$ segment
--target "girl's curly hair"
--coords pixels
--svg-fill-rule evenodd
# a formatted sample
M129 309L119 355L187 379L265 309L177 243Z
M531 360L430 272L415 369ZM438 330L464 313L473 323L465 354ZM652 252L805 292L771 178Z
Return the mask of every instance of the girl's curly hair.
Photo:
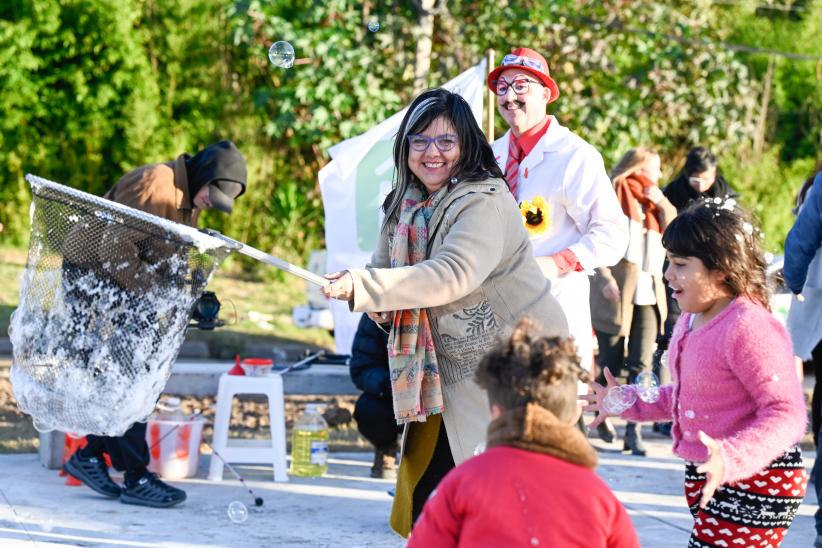
M538 324L526 317L517 324L509 339L502 342L483 357L475 374L476 382L488 392L490 403L498 405L507 410L522 407L529 403L536 403L552 412L561 420L571 420L576 412L577 381L588 382L588 374L581 368L574 341L568 338L539 336Z

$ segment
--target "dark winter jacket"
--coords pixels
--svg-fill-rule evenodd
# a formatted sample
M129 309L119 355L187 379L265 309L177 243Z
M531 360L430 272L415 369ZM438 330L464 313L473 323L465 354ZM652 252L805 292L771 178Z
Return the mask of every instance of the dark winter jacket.
M795 355L806 361L812 359L812 354L822 338L822 322L819 317L822 306L822 172L819 171L799 208L798 216L786 239L783 270L785 282L794 293L802 293L804 300L792 300L787 320L787 326L791 336Z
M822 246L822 171L815 178L814 183L807 195L802 205L794 225L788 234L785 243L785 251L783 271L786 284L794 293L801 293L809 273L809 267ZM818 280L813 280L811 287L817 289Z
M363 314L358 326L353 342L350 362L350 374L353 382L360 390L381 398L391 398L391 388L389 375L387 346L388 334L381 330L367 315Z
M678 211L682 211L695 201L704 198L738 198L738 194L732 189L727 181L723 178L721 174L717 173L715 182L709 189L704 192L698 192L691 186L685 173L681 172L676 178L663 189L663 193Z

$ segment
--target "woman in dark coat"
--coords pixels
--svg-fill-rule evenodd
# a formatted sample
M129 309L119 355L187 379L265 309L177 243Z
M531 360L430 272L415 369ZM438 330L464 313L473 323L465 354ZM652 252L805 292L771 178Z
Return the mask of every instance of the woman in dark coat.
M732 189L719 170L716 158L706 147L695 147L688 153L684 167L676 178L663 189L663 194L680 212L694 201L705 198L737 198L738 194Z

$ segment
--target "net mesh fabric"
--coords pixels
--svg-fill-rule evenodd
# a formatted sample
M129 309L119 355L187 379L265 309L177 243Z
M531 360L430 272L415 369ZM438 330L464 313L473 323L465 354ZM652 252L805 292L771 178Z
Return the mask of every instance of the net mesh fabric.
M183 341L192 306L203 291L217 266L231 252L222 241L192 229L28 174L32 192L30 247L26 268L22 276L19 305L12 317L10 331L14 358L10 376L19 408L33 417L38 430L54 429L79 434L118 435L149 415L170 374L172 364Z

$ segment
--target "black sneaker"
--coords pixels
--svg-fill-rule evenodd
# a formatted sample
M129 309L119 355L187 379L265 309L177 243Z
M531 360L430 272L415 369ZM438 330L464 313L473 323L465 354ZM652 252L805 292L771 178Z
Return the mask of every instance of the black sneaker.
M159 508L166 508L174 506L186 500L186 493L161 481L155 473L147 473L132 484L126 484L120 495L120 501L124 503Z
M122 491L121 487L111 479L108 472L108 468L104 460L96 457L83 458L78 453L74 453L64 465L64 470L73 477L79 480L99 494L112 498L116 498L120 496Z

